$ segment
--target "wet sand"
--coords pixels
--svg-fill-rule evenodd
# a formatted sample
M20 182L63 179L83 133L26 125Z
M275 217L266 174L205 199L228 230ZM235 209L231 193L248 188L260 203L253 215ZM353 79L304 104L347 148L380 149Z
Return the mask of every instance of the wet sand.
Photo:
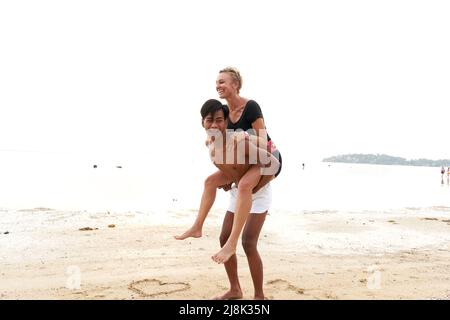
M146 213L95 213L65 212L43 208L15 211L3 209L0 227L0 299L208 299L225 291L228 285L224 267L211 261L211 255L217 252L222 212L213 211L207 221L202 238L177 241L172 236L182 233L196 216L193 210L170 211L168 219L157 223ZM387 212L273 212L267 219L260 238L259 250L263 259L265 272L264 289L268 299L450 299L450 208L413 208ZM239 272L244 299L251 299L253 294L251 279L243 249L238 247Z

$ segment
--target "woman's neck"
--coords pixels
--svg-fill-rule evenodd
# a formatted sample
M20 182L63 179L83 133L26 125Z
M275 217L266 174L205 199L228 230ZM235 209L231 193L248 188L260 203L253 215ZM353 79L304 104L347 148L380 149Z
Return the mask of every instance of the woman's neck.
M233 111L238 110L244 106L246 102L246 99L237 95L233 96L228 99L226 99L228 107L229 107L230 111Z

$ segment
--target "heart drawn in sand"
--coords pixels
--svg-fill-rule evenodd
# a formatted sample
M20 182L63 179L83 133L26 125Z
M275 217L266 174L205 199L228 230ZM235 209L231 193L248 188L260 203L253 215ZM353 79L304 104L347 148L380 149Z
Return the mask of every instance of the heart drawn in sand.
M142 279L144 280L134 281L128 285L128 289L136 293L137 293L143 297L154 297L160 295L166 295L172 293L189 290L191 286L187 283L179 282L164 282L157 279Z

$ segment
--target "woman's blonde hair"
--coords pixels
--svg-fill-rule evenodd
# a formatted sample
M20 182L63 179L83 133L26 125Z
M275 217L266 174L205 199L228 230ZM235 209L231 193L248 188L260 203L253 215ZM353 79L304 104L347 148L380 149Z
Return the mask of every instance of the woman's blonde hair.
M238 84L237 92L239 95L239 92L242 87L242 78L238 69L233 67L227 67L219 71L219 73L229 73L235 82L236 81Z

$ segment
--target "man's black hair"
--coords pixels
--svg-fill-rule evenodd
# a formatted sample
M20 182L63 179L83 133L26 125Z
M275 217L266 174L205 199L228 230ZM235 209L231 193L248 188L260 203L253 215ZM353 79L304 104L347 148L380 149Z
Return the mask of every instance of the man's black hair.
M229 112L228 108L219 101L215 99L208 99L203 105L200 112L201 112L202 120L203 120L209 115L214 115L217 111L222 110L224 114L224 118L225 120L228 118Z

